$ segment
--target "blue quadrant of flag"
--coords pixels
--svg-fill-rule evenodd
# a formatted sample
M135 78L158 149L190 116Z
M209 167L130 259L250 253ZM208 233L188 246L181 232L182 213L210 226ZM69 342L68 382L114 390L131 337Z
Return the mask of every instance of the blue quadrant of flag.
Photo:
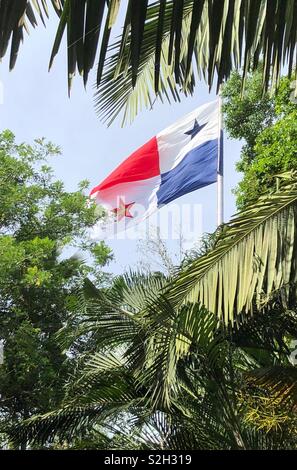
M170 171L161 175L161 183L157 192L158 206L164 205L184 195L213 183L217 181L217 169L218 139L205 142L187 153L178 165Z

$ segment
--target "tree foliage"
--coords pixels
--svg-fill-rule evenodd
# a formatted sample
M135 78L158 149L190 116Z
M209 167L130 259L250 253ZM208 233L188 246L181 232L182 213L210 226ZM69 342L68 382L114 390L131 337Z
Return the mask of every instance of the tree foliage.
M87 231L97 220L94 206L86 207L86 198L83 192L86 182L81 183L81 188L72 193L66 192L62 183L53 179L52 171L47 164L47 159L59 154L58 148L42 139L36 141L33 145L17 144L11 131L4 131L0 137L0 337L4 344L4 362L0 367L0 424L6 421L14 422L57 405L61 399L63 382L72 367L63 350L57 343L54 335L63 325L69 314L70 300L87 274L98 280L104 281L100 266L104 265L110 257L110 250L104 245L96 245L88 241ZM66 255L71 248L76 250L80 249L90 256L90 264L85 264L79 257Z
M238 171L243 172L243 178L236 189L237 205L240 210L252 201L256 201L265 191L273 191L277 188L278 180L275 176L287 171L296 171L296 118L297 106L292 87L292 81L287 77L283 77L278 88L274 94L262 94L262 86L261 71L249 75L243 96L240 95L241 85L241 77L239 73L234 73L223 89L225 127L231 138L241 139L243 143L240 160L237 164Z

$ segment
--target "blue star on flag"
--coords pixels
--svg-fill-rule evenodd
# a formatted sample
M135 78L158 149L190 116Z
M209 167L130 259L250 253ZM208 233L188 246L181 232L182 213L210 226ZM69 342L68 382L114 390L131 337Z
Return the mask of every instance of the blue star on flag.
M197 120L195 119L194 125L193 129L186 132L185 133L185 134L190 136L191 138L191 140L205 127L207 123L200 125L199 125Z

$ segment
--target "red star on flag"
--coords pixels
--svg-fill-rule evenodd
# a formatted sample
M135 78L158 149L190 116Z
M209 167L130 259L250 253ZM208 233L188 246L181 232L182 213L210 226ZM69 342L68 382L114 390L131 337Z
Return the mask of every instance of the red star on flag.
M118 208L112 209L111 213L112 212L116 215L117 221L121 221L124 217L131 218L133 218L132 214L130 212L131 207L136 203L132 202L134 203L125 204L125 203L121 197L119 201L119 206Z

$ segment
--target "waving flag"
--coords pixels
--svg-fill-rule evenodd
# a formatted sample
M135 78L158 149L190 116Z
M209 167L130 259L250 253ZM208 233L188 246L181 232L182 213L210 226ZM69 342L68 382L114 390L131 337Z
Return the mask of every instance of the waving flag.
M126 230L133 224L140 222L164 205L188 193L211 184L217 181L218 168L219 130L219 109L218 102L216 101L201 106L158 134L133 153L125 160L102 182L91 191L91 197L96 199L96 203L104 207L109 215L107 222Z

